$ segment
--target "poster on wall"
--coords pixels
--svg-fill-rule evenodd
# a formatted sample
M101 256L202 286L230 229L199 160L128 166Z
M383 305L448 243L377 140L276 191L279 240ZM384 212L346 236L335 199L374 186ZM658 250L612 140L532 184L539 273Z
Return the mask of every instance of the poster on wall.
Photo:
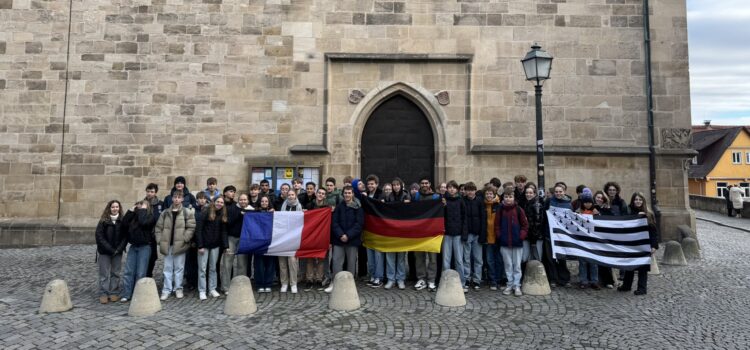
M263 180L268 180L270 183L272 180L272 167L253 167L251 170L251 180L250 184L259 184Z
M276 167L276 178L275 187L274 187L276 191L280 191L282 185L285 183L291 186L294 175L294 167Z

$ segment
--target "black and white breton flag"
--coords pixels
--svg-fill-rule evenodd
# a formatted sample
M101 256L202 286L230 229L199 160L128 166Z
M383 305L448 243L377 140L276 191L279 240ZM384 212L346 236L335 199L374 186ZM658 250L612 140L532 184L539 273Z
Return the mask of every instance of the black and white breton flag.
M644 266L650 266L650 260L651 250L647 219L639 216L595 216L578 214L568 209L556 208L551 208L547 212L553 254L556 259L564 259L579 258L600 265L626 270L631 270Z

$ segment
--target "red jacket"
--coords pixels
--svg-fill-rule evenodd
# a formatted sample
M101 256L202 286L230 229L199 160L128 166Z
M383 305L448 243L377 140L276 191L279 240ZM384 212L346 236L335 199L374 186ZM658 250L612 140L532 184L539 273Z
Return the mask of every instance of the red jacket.
M514 204L509 206L501 203L495 216L495 234L497 239L497 243L503 246L520 248L524 245L522 243L526 238L529 226L525 213L522 208Z

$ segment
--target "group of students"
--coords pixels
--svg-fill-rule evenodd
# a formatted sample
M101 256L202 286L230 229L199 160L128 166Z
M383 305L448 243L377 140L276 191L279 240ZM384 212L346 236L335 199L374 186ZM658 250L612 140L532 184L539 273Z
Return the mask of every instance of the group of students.
M472 181L459 185L455 180L440 184L435 193L429 178L424 178L408 187L399 177L381 186L377 175L369 175L363 180L346 177L342 190L337 189L335 178L327 178L324 187L297 179L281 185L278 194L271 190L267 180L251 185L247 193L237 194L237 188L229 184L219 193L216 178L208 178L206 189L193 195L186 186L185 177L177 177L169 194L161 201L157 198L158 186L152 183L146 187L146 196L126 211L117 199L107 203L96 229L99 272L100 302L130 301L137 279L152 277L158 251L163 257L163 283L161 299L166 301L173 293L178 299L184 297L183 288L197 288L199 299L216 298L229 291L232 276L251 275L259 293L269 293L277 277L283 292L297 293L299 267L304 266L305 290L332 290L331 277L344 270L356 275L365 220L362 202L366 197L387 203L430 200L441 201L444 206L445 232L440 253L420 252L385 253L366 248L368 286L405 289L408 264L407 254L413 254L416 277L415 289L435 291L439 258L443 270L457 270L465 292L480 288L485 280L491 290L503 288L502 294L522 296L523 264L531 259L543 262L552 286L572 286L566 261L552 257L549 233L546 227L546 209L552 207L567 208L583 214L600 215L642 215L648 218L652 252L658 247L654 217L642 193L633 193L629 205L621 198L619 184L611 182L595 193L583 185L577 187L578 198L574 200L566 194L567 184L558 181L542 201L535 185L520 175L505 184L495 177L479 189ZM331 247L324 259L237 254L244 214L250 211L302 211L319 208L332 208ZM580 288L599 289L601 285L614 289L611 269L583 261L579 265ZM638 269L638 285L635 295L646 294L647 268ZM618 291L630 291L634 276L634 271L625 271ZM125 269L120 280L121 263L127 247Z

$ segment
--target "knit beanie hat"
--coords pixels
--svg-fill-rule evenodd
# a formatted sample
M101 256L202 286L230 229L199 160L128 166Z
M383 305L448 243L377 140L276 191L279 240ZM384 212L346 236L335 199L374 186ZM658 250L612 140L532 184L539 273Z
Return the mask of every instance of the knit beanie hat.
M593 198L592 191L588 188L584 188L580 197L581 203L592 202L593 204Z
M179 183L186 184L186 180L185 177L181 176L177 176L174 181L174 185L178 184Z

